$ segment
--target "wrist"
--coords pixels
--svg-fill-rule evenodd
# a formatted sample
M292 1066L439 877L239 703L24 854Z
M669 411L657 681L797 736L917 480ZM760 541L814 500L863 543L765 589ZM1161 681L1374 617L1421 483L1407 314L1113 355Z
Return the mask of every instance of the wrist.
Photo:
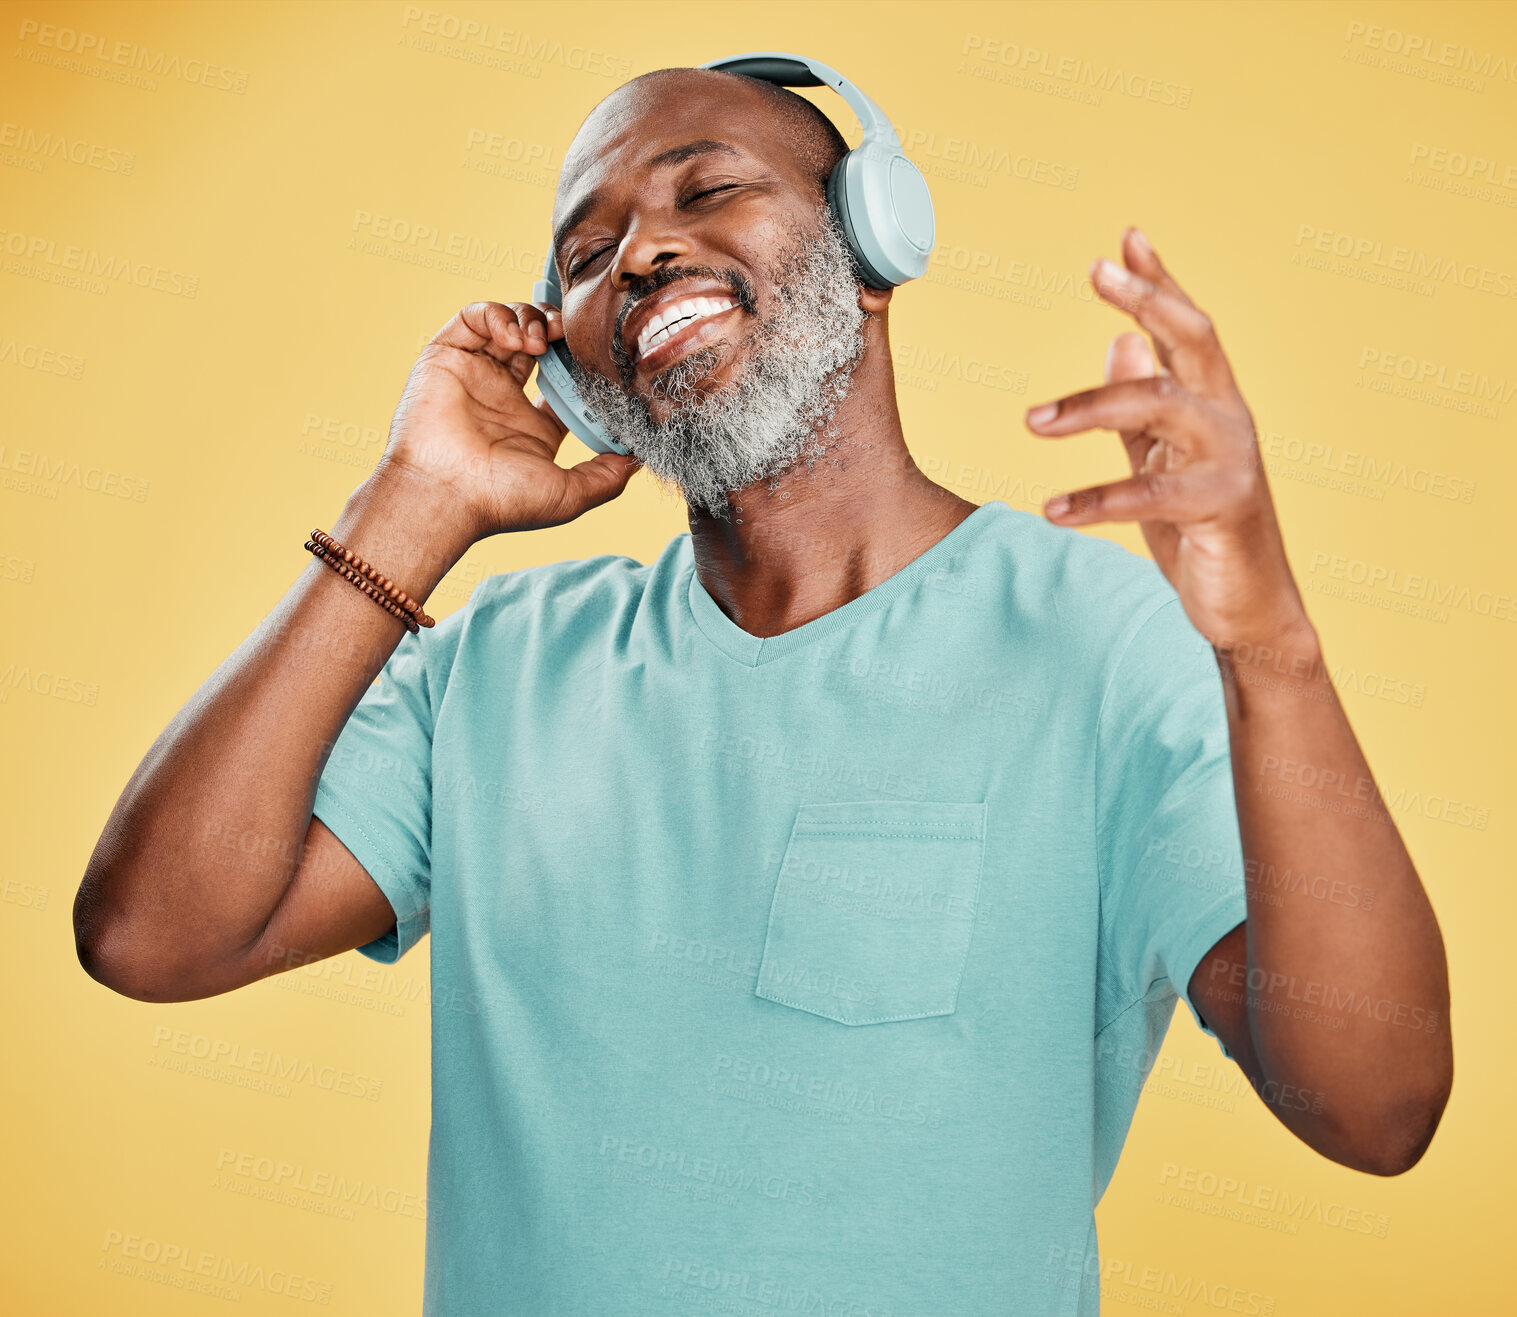
M1218 664L1240 672L1252 669L1268 669L1278 674L1306 678L1321 669L1323 658L1319 635L1304 613L1300 618L1260 633L1267 638L1259 640L1218 640L1211 642Z
M467 513L461 510L456 494L410 466L382 458L374 472L351 493L340 519L330 531L333 537L394 581L412 597L423 604L439 582L463 556L478 537Z
M1304 700L1315 706L1335 702L1337 695L1324 658L1317 632L1303 612L1300 619L1268 632L1270 640L1258 642L1213 642L1212 648L1221 676L1231 719L1252 711L1254 715L1296 707Z

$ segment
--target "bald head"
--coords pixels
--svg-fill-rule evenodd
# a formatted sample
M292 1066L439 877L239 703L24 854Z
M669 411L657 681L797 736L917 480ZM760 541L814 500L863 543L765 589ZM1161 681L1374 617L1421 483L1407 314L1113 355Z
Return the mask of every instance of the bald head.
M809 100L786 88L770 82L722 70L696 70L675 68L653 71L631 81L637 83L647 80L664 80L693 72L738 84L751 93L756 92L770 112L765 127L766 135L783 144L801 163L806 173L823 189L836 162L850 150L845 140L831 120Z
M601 101L586 117L567 152L559 183L559 196L594 161L602 145L628 129L642 115L657 117L659 104L671 98L709 98L714 104L731 105L735 99L747 101L758 112L750 118L756 139L779 145L797 164L821 196L832 169L850 148L838 129L824 113L804 97L776 84L723 70L676 67L650 71L622 85Z
M857 336L853 319L884 312L889 296L863 286L852 252L825 200L825 181L850 148L829 118L805 99L770 83L723 70L672 68L645 74L619 87L594 107L577 132L560 174L553 215L552 260L558 276L565 341L575 363L656 410L673 404L673 381L685 381L702 396L725 397L777 349L761 330L783 320L798 334L798 316L787 300L799 279L829 329L824 339L851 346ZM815 390L786 375L780 410ZM688 305L691 309L677 321L661 318Z

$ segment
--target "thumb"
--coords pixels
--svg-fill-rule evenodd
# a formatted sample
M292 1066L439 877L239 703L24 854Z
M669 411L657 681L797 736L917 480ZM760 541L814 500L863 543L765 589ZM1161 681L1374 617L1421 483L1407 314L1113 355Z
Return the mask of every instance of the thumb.
M598 453L592 458L566 469L570 501L576 509L574 515L607 502L621 494L632 477L643 465L635 456L611 453Z
M1126 332L1114 338L1108 349L1105 366L1106 380L1109 384L1159 375L1159 368L1147 336L1137 332ZM1173 562L1179 533L1175 527L1165 522L1140 522L1140 529L1157 563L1166 571ZM1143 430L1124 431L1118 432L1128 456L1132 473L1136 476L1148 469L1150 455L1158 443L1157 438ZM1171 451L1166 447L1154 455L1166 464Z
M1108 349L1105 365L1106 383L1112 383L1155 376L1158 372L1157 364L1146 335L1136 332L1126 332L1114 338Z

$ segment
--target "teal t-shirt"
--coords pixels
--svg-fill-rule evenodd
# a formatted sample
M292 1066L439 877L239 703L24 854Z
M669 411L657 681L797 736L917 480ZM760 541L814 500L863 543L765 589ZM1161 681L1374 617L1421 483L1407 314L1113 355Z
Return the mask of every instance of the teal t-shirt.
M870 1317L1097 1312L1095 1206L1111 1177L1144 1081L1195 966L1247 913L1223 691L1213 655L1153 562L996 501L985 504L904 569L846 605L778 637L755 638L724 615L695 575L689 534L674 538L651 565L613 554L494 575L437 627L404 638L336 741L313 805L393 903L398 928L360 951L391 963L430 931L432 1070L424 1311L431 1317L642 1317L692 1311Z

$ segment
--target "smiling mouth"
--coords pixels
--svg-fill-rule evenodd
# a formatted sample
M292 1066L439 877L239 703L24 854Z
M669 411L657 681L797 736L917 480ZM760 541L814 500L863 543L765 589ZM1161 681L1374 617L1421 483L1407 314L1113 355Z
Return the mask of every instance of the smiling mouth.
M672 359L676 353L671 350L675 344L687 342L700 325L740 306L735 298L718 296L686 299L670 306L652 318L639 334L635 347L635 361L639 364L652 360Z

